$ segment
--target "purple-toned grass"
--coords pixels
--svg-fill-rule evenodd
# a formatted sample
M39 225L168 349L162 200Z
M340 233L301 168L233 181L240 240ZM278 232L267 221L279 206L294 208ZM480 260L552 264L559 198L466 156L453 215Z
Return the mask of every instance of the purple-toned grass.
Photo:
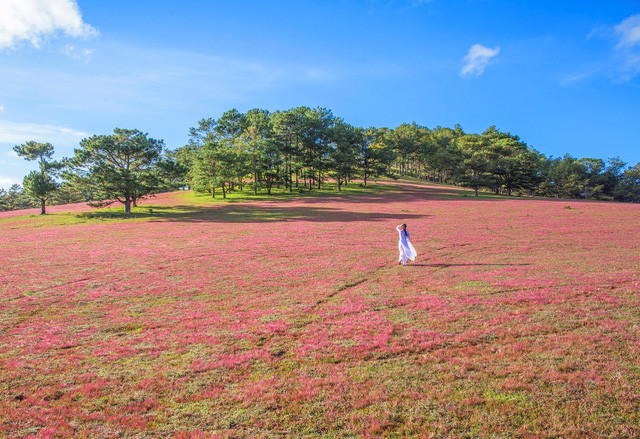
M343 196L193 205L179 194L164 195L149 202L156 206L175 206L182 214L127 220L60 221L56 218L17 217L0 222L0 437L443 437L640 437L640 311L640 205L527 199L486 200L438 198L439 188L416 184L394 184L394 190ZM406 222L419 256L414 265L397 266L396 225Z

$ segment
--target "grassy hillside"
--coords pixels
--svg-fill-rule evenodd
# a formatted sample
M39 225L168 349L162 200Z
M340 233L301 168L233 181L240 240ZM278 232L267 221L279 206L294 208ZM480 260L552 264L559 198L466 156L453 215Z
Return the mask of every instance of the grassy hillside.
M0 437L436 437L640 437L639 305L640 215L639 205L499 198L475 200L467 191L412 182L380 184L368 192L355 187L342 194L280 196L226 202L186 193L165 194L140 206L129 220L111 211L58 212L45 216L0 216ZM419 259L408 267L397 266L397 224L407 223Z

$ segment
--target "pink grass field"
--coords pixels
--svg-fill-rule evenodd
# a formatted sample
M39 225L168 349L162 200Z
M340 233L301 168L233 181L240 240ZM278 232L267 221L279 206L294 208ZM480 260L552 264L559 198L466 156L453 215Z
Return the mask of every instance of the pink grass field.
M314 198L282 197L248 202L198 203L178 192L146 201L155 214L135 219L77 218L60 207L45 217L0 215L0 437L46 437L309 438L405 437L446 438L640 438L640 205L527 199L476 200L448 188L417 183L394 183L386 190ZM397 225L406 222L419 258L407 267L397 266Z

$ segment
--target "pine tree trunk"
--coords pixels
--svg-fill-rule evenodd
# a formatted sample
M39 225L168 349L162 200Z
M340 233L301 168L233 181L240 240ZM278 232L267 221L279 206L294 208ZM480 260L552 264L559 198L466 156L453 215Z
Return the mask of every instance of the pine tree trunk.
M289 175L289 190L290 194L292 192L293 180L293 174L292 170L291 159L289 159L288 171Z
M39 200L41 201L41 215L45 215L46 214L45 207L45 202L46 200L44 199Z

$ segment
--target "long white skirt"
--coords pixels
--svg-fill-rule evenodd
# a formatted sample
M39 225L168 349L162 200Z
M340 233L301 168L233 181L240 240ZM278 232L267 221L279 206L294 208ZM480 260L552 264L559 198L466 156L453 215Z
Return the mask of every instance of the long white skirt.
M405 266L408 258L413 262L417 256L417 252L409 240L405 246L402 241L403 240L399 240L398 246L399 250L399 261Z

